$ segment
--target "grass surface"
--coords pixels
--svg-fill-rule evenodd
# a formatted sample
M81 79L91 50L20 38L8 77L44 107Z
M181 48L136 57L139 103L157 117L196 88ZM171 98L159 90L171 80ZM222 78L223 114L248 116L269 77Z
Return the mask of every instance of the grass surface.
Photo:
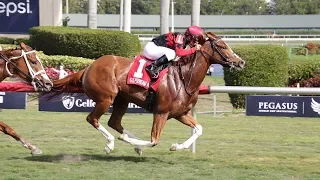
M315 118L246 117L242 114L237 114L213 116L208 114L198 114L197 118L204 128L204 133L197 142L195 155L188 150L170 153L169 149L172 143L183 143L190 135L190 128L174 120L169 120L163 132L159 145L152 148L144 148L144 154L140 157L134 152L133 147L129 144L116 140L114 153L104 154L105 138L85 120L87 113L64 113L38 112L35 103L29 102L27 110L2 110L1 119L12 126L15 130L40 148L44 153L40 156L32 157L27 150L10 137L5 135L0 135L0 164L1 174L0 179L198 179L310 179L320 179L320 130L320 120ZM152 118L150 114L144 115L128 114L124 116L123 125L141 139L148 140L150 136ZM101 123L106 126L109 114L102 117ZM116 138L120 134L107 128Z

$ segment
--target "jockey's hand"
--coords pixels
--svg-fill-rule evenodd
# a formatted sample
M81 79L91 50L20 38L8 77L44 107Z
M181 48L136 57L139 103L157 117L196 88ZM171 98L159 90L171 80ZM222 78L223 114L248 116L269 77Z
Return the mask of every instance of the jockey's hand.
M202 46L200 44L196 44L196 46L195 44L196 50L200 50Z

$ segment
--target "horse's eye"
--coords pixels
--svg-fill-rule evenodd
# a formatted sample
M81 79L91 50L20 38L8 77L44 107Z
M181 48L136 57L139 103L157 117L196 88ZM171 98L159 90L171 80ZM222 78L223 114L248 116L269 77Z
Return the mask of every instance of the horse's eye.
M37 62L36 61L32 61L31 62L33 65L37 65Z

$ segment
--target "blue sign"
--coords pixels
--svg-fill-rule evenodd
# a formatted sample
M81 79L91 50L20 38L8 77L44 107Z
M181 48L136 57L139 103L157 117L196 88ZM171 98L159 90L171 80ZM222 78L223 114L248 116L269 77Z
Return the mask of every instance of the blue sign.
M320 117L320 96L246 96L246 115L251 116L276 116L297 117Z
M26 93L24 92L0 92L0 109L26 109Z
M11 33L9 34L18 33L28 33L29 29L35 26L39 26L39 0L0 0L0 23L1 21L0 32L3 33Z
M39 99L39 111L43 111L64 112L91 112L95 106L96 103L91 99L89 98L84 94L76 94L71 96L70 94L62 94L53 98L48 101L48 97L49 97L53 94L49 93L45 94L41 93ZM148 112L144 109L132 103L129 103L128 108L126 112L129 113L146 113ZM111 106L107 112L112 112L112 106Z

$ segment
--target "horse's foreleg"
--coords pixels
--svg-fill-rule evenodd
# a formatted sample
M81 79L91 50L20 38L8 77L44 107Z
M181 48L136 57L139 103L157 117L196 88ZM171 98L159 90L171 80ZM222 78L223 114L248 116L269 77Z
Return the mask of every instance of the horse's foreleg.
M20 143L26 148L30 150L32 155L37 155L42 154L42 151L38 148L35 146L31 144L25 140L19 135L15 132L15 130L6 124L4 122L0 121L0 131L1 131L6 134L10 136Z
M189 148L191 144L195 142L198 137L202 135L202 127L192 116L189 111L189 113L185 115L178 118L176 119L178 120L182 123L189 126L190 127L195 129L195 133L187 140L184 143L180 144L173 144L170 149L172 151L178 150L185 149Z
M108 142L105 148L106 153L110 153L114 148L114 136L105 129L99 122L100 117L107 111L110 106L112 101L111 100L107 100L102 102L97 102L95 107L93 111L87 117L87 121L100 132L101 132L104 137L106 138Z

